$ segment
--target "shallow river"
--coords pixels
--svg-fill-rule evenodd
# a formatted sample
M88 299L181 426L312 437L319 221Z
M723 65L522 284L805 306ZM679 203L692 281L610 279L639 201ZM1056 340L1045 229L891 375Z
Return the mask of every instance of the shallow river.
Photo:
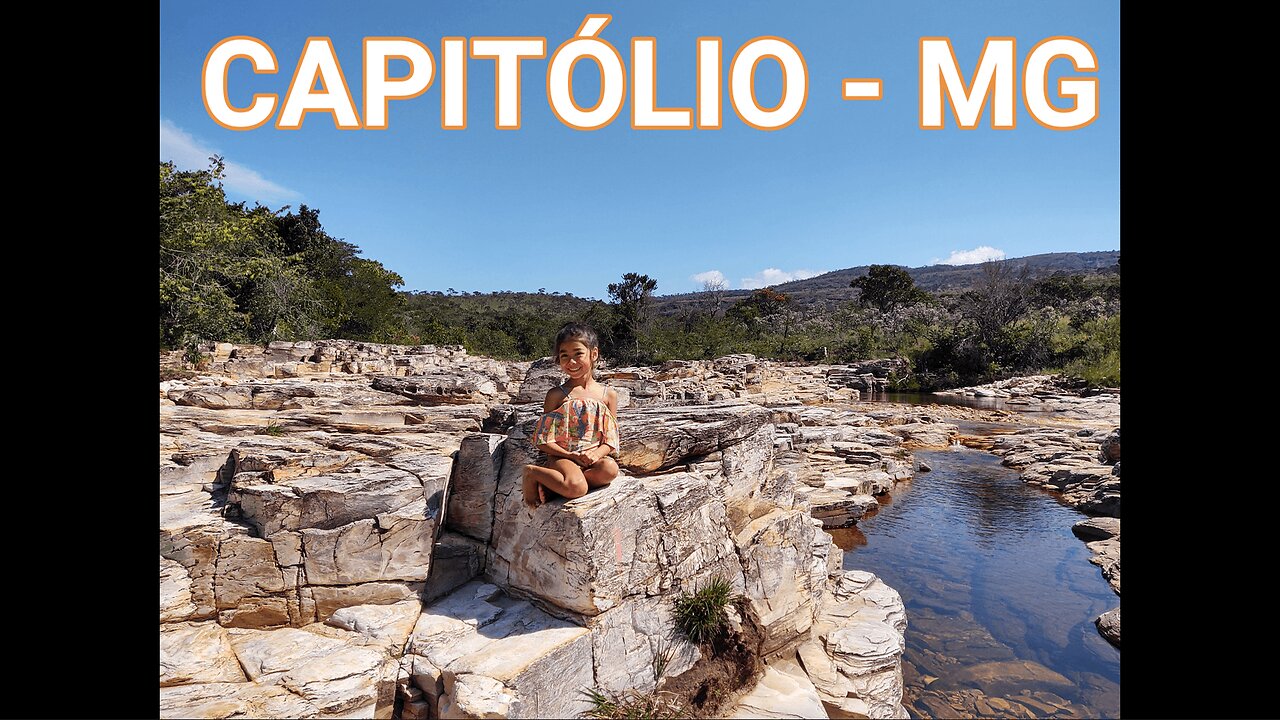
M1118 717L1120 704L1120 653L1096 632L1093 619L1121 602L1089 559L1090 552L1069 528L1085 515L1056 501L1048 492L1022 484L1016 471L1003 467L996 455L957 446L951 450L914 453L933 468L897 485L874 516L861 520L856 528L832 531L837 543L846 549L844 568L872 571L902 595L909 616L904 659L904 704L913 717Z

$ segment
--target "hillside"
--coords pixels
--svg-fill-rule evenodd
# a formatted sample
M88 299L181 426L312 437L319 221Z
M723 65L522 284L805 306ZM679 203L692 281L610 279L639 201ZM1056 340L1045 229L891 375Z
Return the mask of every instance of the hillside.
M867 274L869 266L863 265L830 272L811 278L784 283L772 287L791 296L799 305L806 306L816 304L835 305L853 298L856 294L849 284L854 278ZM1027 265L1033 278L1046 276L1058 272L1073 274L1091 274L1106 271L1114 267L1120 255L1120 250L1079 253L1049 253L997 261L1001 265L1012 265L1017 268ZM931 265L907 269L917 285L926 291L963 290L970 288L983 272L983 264L959 265ZM697 292L659 296L654 298L656 310L662 314L675 313L692 303L705 303L706 293ZM726 305L751 295L749 290L732 290L725 293Z

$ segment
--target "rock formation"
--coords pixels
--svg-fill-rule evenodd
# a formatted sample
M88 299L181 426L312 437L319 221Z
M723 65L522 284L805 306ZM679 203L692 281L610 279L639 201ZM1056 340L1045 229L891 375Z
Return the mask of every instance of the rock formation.
M208 347L209 368L197 376L160 383L161 716L165 717L571 717L588 707L580 690L654 689L656 660L675 679L699 663L703 650L679 639L672 618L674 599L719 576L742 597L740 625L756 654L776 658L752 692L797 693L833 713L903 718L901 665L905 614L897 594L868 573L842 572L841 552L822 529L853 523L915 466L910 449L949 444L956 426L896 411L882 417L804 404L846 399L886 378L892 366L789 368L747 356L605 372L607 382L625 390L621 478L581 498L528 509L520 500L520 469L535 456L527 438L552 374L543 366L470 357L460 348L321 341ZM766 701L750 693L746 709Z

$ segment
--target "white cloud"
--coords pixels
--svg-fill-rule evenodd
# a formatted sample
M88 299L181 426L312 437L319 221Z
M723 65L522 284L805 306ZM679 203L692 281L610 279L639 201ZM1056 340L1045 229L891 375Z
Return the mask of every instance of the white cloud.
M810 278L823 274L828 271L801 269L789 272L774 268L766 268L752 277L742 278L740 282L742 289L754 289L792 281Z
M724 275L718 270L713 270L715 269L693 275L690 279L699 284L700 287L708 283L723 283L727 289L728 283Z
M945 260L934 259L933 264L964 265L980 263L992 260L1005 260L1005 251L984 245L967 251L952 251L951 255Z
M205 145L167 119L160 118L160 160L170 160L180 169L192 170L207 169L209 165L209 157L217 152ZM225 166L224 186L231 192L260 201L279 201L301 199L301 194L270 181L252 169L224 158Z

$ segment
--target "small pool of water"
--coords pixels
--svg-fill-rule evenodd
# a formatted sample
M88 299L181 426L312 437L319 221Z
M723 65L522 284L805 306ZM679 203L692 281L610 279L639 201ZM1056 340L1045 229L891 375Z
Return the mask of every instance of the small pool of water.
M875 515L861 520L858 527L831 532L846 551L844 568L871 571L902 595L909 616L904 659L904 704L913 717L1119 717L1120 653L1095 630L1094 618L1121 603L1096 566L1088 562L1090 552L1069 528L1085 515L1056 501L1049 493L1020 482L1018 472L1000 465L1000 458L985 452L957 447L949 451L915 452L934 469L897 485Z
M1005 398L950 395L938 395L922 392L879 392L861 391L860 400L870 402L882 402L916 404L936 404L955 405L980 409L999 410L1013 410L1026 411L1026 406L1021 405L1007 406Z

